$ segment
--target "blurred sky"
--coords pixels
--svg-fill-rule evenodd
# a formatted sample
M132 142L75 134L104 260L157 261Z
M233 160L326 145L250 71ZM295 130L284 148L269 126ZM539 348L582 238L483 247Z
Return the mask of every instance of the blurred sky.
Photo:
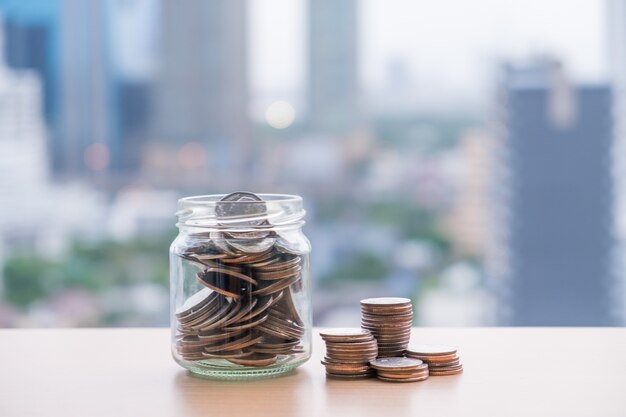
M596 81L606 76L607 59L605 2L585 0L473 0L464 2L456 0L360 0L361 72L360 77L369 90L383 88L389 69L389 63L394 61L405 68L416 81L415 88L419 90L420 85L432 92L438 86L445 86L446 92L453 92L451 99L466 99L470 102L483 97L493 80L493 72L499 60L505 58L523 58L536 53L554 54L565 62L571 74L578 80ZM259 94L301 91L306 69L306 0L250 0L251 80L253 91Z

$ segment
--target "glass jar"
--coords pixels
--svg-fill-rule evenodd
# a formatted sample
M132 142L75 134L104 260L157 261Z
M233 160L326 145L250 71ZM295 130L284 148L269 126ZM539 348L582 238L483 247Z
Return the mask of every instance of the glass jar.
M170 248L171 324L171 353L178 364L195 374L218 378L242 379L276 375L290 371L308 360L311 354L311 286L309 270L310 243L302 232L305 212L300 196L237 192L227 195L212 195L188 197L179 200L177 213L179 233Z

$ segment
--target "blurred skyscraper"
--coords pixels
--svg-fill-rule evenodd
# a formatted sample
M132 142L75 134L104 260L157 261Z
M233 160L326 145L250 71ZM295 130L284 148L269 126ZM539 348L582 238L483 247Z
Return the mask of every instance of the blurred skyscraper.
M81 175L90 171L104 171L110 168L111 155L116 153L119 146L119 138L113 121L114 105L113 75L110 66L108 45L106 35L105 3L101 0L86 1L80 0L63 0L62 4L60 28L61 38L61 109L60 137L58 143L61 161L57 171L69 176Z
M615 142L614 148L615 166L614 172L616 195L615 227L616 231L617 245L614 255L614 265L621 291L615 291L617 304L622 306L621 311L622 324L626 323L626 256L623 256L626 252L626 0L609 0L608 18L609 22L608 29L609 51L613 90L614 92Z
M55 148L57 137L55 129L58 123L59 107L59 20L61 0L43 0L32 2L17 0L0 0L0 12L2 16L4 32L4 61L9 68L19 70L28 69L35 70L41 81L43 93L44 115L50 128L48 151L56 158ZM57 165L55 160L50 160L50 165ZM47 166L49 161L44 161Z
M357 120L359 95L357 63L358 35L358 0L309 0L309 50L308 73L309 119L311 127L318 130L341 132L353 127Z
M506 170L500 174L495 196L502 206L501 234L495 247L493 276L500 291L501 323L514 325L574 325L585 326L614 324L610 292L614 284L611 271L613 195L611 151L613 143L611 89L607 86L572 86L567 83L560 64L546 60L526 66L507 67L502 91L503 109L500 137L500 161Z
M212 173L229 174L229 178L222 176L221 181L232 180L233 173L247 173L248 169L251 128L248 109L247 44L247 2L243 0L187 0L181 8L181 2L174 0L165 0L161 2L160 21L160 60L156 77L154 110L153 117L153 136L164 144L179 152L178 158L183 165L196 165L194 161L205 161L205 167ZM203 175L205 181L209 176Z
M150 116L152 110L153 88L157 49L156 41L158 17L158 2L151 0L106 0L108 25L107 39L110 43L110 66L115 75L114 98L114 121L120 138L119 145L111 156L115 171L120 173L122 177L136 173L141 165L142 153L149 138Z
M146 132L150 98L150 76L144 68L152 66L153 48L149 46L156 21L152 17L158 3L151 0L96 0L87 2L72 0L44 0L33 2L14 0L0 0L0 11L5 19L6 63L12 69L34 69L41 77L44 95L44 109L49 135L48 147L49 163L54 173L64 178L84 177L85 173L99 171L110 179L119 173L127 174L136 170Z
M43 82L45 113L47 121L52 121L56 110L54 105L58 86L57 78L58 74L58 49L59 45L58 32L58 20L60 0L42 0L35 2L30 2L18 0L0 0L0 13L4 22L5 40L5 62L10 68L19 69L32 69L36 71Z

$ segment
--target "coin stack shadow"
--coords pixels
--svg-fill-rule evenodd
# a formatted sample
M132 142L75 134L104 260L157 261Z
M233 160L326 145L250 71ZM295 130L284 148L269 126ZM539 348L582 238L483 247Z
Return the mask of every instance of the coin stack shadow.
M212 359L223 359L235 364L246 366L267 366L277 361L279 355L295 354L302 351L301 342L305 332L305 325L292 300L292 290L297 291L301 289L302 257L276 244L259 252L247 252L228 245L227 241L217 242L210 241L203 245L188 249L179 256L199 268L196 278L205 288L188 298L175 314L177 322L176 335L176 350L182 359L193 361Z
M391 382L415 382L424 380L429 377L429 368L427 364L420 360L403 357L388 357L372 360L370 363L371 367L375 370L377 378L384 381Z
M405 354L407 357L417 359L427 363L429 367L429 372L431 376L455 375L463 372L463 367L457 354L457 349L453 347L440 345L410 345Z
M326 368L326 375L331 378L340 379L359 379L368 378L374 376L374 371L369 367L369 362L377 357L377 344L375 339L368 331L360 329L331 329L331 330L319 332L326 344L326 355L321 362Z
M371 332L377 341L378 347L378 358L387 357L402 356L409 342L413 316L413 311L410 299L394 297L383 297L379 298L372 298L360 300L362 315L361 327Z

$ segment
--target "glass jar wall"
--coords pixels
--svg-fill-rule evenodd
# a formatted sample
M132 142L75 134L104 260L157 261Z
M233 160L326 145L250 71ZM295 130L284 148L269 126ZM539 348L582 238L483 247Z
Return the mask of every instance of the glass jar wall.
M239 192L226 195L213 195L190 197L179 200L178 222L179 234L171 245L170 254L172 355L179 364L193 373L209 377L239 379L272 376L290 371L307 360L311 353L311 285L309 273L310 244L302 231L304 213L302 199L297 196Z

